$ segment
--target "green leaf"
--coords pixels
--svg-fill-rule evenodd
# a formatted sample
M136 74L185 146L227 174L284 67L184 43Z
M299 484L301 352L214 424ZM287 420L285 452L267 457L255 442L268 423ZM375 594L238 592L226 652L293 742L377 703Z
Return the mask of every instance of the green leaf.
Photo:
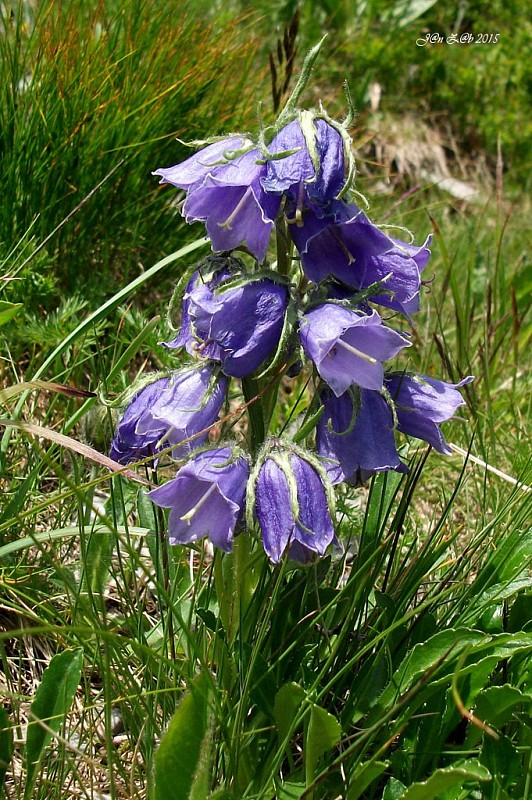
M251 666L246 670L249 677L249 685L250 699L252 703L256 704L259 709L269 717L274 716L274 709L273 702L277 692L277 687L273 673L268 668L268 663L264 657L258 652L254 652L252 646L246 643L242 645L242 649Z
M399 800L439 800L442 793L454 788L461 788L464 783L471 781L488 781L492 779L491 773L477 760L472 759L465 761L461 764L438 769L425 781L413 784L409 787L399 796Z
M304 752L305 760L305 772L307 780L307 785L313 780L320 756L332 748L340 741L341 735L341 726L335 717L320 706L312 705L305 740L305 748Z
M439 661L449 654L449 660L453 659L459 653L468 645L473 645L487 638L485 634L465 628L440 631L425 642L416 644L409 652L379 699L379 705L384 708L393 703L402 693L406 691L429 670L437 665Z
M358 559L363 563L381 540L386 521L391 511L393 502L403 478L402 474L394 472L381 472L376 475L372 482L368 499Z
M287 781L277 787L277 792L276 796L277 800L299 800L305 790L305 785L300 782Z
M520 755L507 736L499 736L498 740L486 735L484 739L482 751L480 758L482 764L490 771L498 785L505 789L509 789L518 782L523 773Z
M212 734L210 725L211 715L209 698L212 687L212 678L206 673L202 673L194 679L181 701L160 744L155 756L155 791L154 800L207 800L210 779Z
M466 615L463 616L463 621L468 624L475 623L479 616L483 613L506 600L510 599L517 594L532 587L532 576L520 576L509 582L499 583L492 586L476 598L472 598L471 606Z
M24 305L21 303L13 303L6 301L0 301L0 326L4 325L14 318L18 312Z
M514 719L514 713L519 707L529 709L532 703L532 696L523 693L518 689L510 685L488 687L478 695L473 713L480 720L497 729ZM481 738L482 732L479 728L471 726L468 732L467 741L468 746L473 745Z
M479 669L485 659L489 658L498 661L528 650L532 649L532 635L524 633L516 634L502 634L490 635L466 628L442 630L425 642L415 645L405 658L379 699L379 705L381 709L392 704L430 670L439 667L431 681L433 686L448 680L457 658L467 646L467 658L460 670L461 677Z
M400 28L405 27L416 20L432 7L438 0L403 0L397 3L393 10L392 15L397 21L396 25Z
M390 763L389 761L384 762L380 761L367 761L357 766L350 780L349 787L345 800L358 800L363 793L371 783L375 780L386 770Z
M508 631L515 632L532 629L532 617L530 610L532 607L532 591L527 591L517 596L512 604L508 621Z
M278 735L279 744L284 743L291 731L294 718L298 709L305 697L305 691L300 685L294 682L290 682L283 685L276 694L274 705L274 717L276 722Z
M13 732L8 713L4 707L0 705L0 795L3 791L4 778L12 757L14 748L13 741Z
M93 593L103 595L103 591L106 585L109 571L111 564L111 534L106 535L102 535L98 532L91 532L87 536L87 544L84 556L84 570L82 584L82 591L90 590Z
M27 777L24 795L25 800L31 799L38 765L46 747L52 738L53 733L58 732L71 705L80 680L83 660L83 649L65 651L54 656L45 670L30 709L30 723L28 727L26 745L26 759ZM42 726L41 721L46 727Z
M79 526L69 526L69 527L40 532L14 540L0 547L0 560L13 553L27 549L38 544L49 543L53 541L74 537L79 537ZM126 528L122 526L117 526L114 532L120 535L134 534L140 536L148 534L149 530L132 526ZM109 527L101 526L93 526L92 535L98 534L108 536L111 532Z
M501 581L510 581L519 576L524 577L531 577L529 572L532 559L532 529L521 532L518 538L501 547L502 552L501 557L497 564L499 577Z
M406 788L402 782L392 776L386 785L384 792L382 796L382 800L400 800L403 793Z

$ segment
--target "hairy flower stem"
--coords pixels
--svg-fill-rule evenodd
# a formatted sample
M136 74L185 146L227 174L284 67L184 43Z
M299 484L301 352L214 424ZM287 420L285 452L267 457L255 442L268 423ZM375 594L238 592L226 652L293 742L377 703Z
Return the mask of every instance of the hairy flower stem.
M158 542L160 547L164 589L169 607L170 612L167 616L167 630L170 656L173 662L176 663L176 654L174 630L173 619L173 608L170 596L171 591L168 549L169 547L166 532L166 525L162 508L155 506L156 516L156 526L159 535ZM154 485L158 485L158 477L156 468L151 468L151 480ZM166 617L162 615L163 621Z
M295 114L299 100L308 82L315 62L319 54L322 45L326 37L324 36L307 54L303 63L300 77L298 79L295 87L287 101L276 122L273 131L277 132L289 122Z
M242 389L247 406L247 410L250 424L250 448L253 455L257 453L264 441L266 434L266 428L263 413L263 401L257 402L260 388L256 379L251 376L245 376L242 380Z
M284 215L281 211L276 220L275 226L276 238L277 260L277 271L284 276L288 276L290 268L290 264L289 239L286 221Z

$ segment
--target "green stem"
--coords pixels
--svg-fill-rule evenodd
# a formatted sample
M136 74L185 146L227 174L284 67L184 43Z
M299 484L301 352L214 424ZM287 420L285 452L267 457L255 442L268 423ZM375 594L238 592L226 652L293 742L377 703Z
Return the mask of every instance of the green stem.
M326 36L326 34L308 53L303 63L301 73L294 89L277 120L274 127L274 133L276 133L290 121L297 108L297 104L308 82L314 65Z
M284 214L281 212L277 218L275 225L276 233L277 265L277 271L284 276L288 276L290 268L290 257L288 241L289 242L287 226Z
M244 534L236 537L233 543L233 550L231 554L224 555L215 559L215 584L221 619L225 632L226 640L229 645L234 641L241 628L241 622L251 598L253 586L252 573L250 569L251 549L252 545L250 537Z
M253 455L255 455L263 444L267 430L265 423L263 412L264 397L258 403L260 388L256 379L251 376L247 376L242 379L242 389L246 403L249 403L247 409L250 425L250 448Z

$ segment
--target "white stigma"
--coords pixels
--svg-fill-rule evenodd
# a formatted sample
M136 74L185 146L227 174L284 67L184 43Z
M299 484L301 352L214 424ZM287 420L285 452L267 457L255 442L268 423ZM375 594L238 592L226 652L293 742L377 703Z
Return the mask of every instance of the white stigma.
M206 501L216 488L216 484L213 482L209 488L196 504L187 513L180 517L180 520L185 521L190 527L192 519L196 513Z
M231 214L224 222L217 223L219 227L229 230L232 230L232 224L234 220L247 201L248 197L252 194L252 190L251 186L249 186Z
M377 364L378 360L368 354L364 353L341 339L338 339L336 344L342 347L347 350L354 355L366 361L371 364ZM329 354L333 354L331 350Z

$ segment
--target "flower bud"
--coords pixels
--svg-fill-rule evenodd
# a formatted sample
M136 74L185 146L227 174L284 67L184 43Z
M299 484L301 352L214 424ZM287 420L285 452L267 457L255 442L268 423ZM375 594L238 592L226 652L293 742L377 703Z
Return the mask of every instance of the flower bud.
M284 450L272 449L260 459L248 486L248 497L254 497L254 509L261 530L263 546L271 561L277 564L286 552L290 558L301 563L306 563L324 554L328 546L336 539L332 522L330 508L333 504L332 489L323 470L316 468L316 460L310 453L306 458L299 449L292 448Z

